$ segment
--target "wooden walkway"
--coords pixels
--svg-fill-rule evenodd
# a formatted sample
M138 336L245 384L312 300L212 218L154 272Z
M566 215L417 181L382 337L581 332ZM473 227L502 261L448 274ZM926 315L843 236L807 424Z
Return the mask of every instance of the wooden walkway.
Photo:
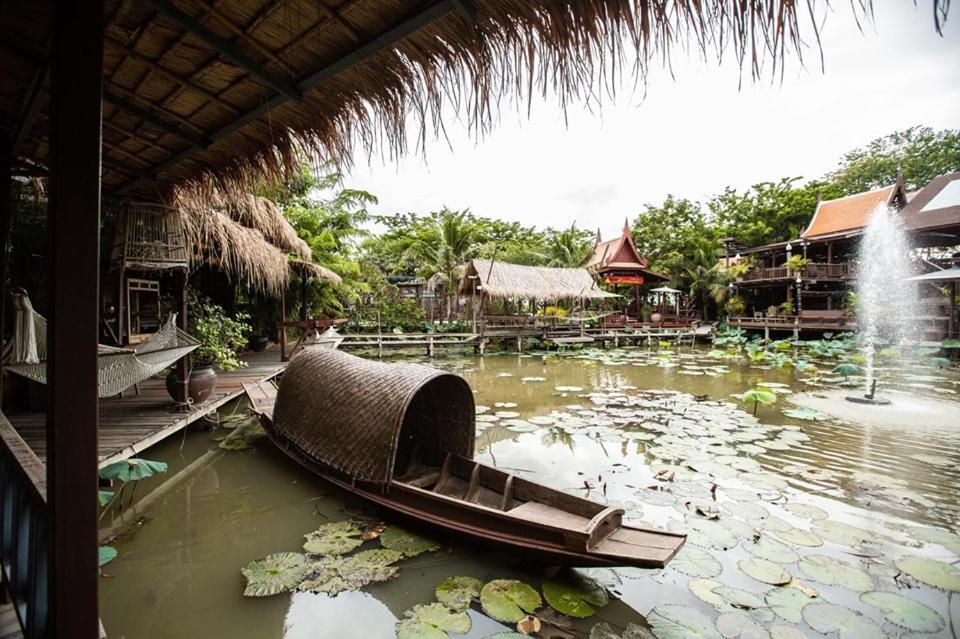
M22 639L23 635L19 623L14 607L13 603L8 603L0 605L0 639Z
M273 379L287 365L280 362L279 350L272 348L262 353L247 353L242 358L249 365L229 373L219 373L215 391L208 400L188 413L177 413L162 379L152 379L140 384L140 395L136 396L131 389L124 398L101 399L98 451L100 466L132 457L154 444L182 430L214 410L240 396L243 392L242 384ZM45 413L11 414L8 418L24 440L43 461L46 457L45 424Z

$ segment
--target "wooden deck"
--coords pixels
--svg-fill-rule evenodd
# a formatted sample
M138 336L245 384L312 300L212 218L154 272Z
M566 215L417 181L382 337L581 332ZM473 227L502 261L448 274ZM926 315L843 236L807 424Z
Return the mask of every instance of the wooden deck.
M23 635L19 623L14 607L13 603L8 603L0 605L0 639L22 639Z
M243 384L268 380L280 373L286 364L280 362L279 350L272 348L262 353L247 353L242 358L248 366L229 373L220 373L214 393L208 400L188 413L177 413L162 379L152 379L140 384L140 395L136 396L131 389L124 398L101 399L98 452L100 466L132 457L154 444L180 431L219 407L243 394ZM8 419L24 440L43 461L46 457L45 414L41 412L10 415Z

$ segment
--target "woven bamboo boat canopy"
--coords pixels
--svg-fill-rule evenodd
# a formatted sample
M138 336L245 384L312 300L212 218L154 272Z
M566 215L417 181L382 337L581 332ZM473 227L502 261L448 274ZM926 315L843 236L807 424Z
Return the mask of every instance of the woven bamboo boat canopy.
M595 299L604 299L618 296L600 289L591 275L585 268L557 268L520 265L497 261L475 259L468 264L460 284L460 293L471 293L476 282L480 292L493 299L530 299L547 302L554 302L562 300Z
M298 454L341 473L354 480L385 486L398 470L402 473L417 441L420 458L439 465L445 452L472 457L475 437L475 405L472 391L464 378L420 364L389 363L367 360L338 351L309 347L293 358L283 375L274 409L272 433L283 446L292 446Z
M169 202L177 184L199 199L215 193L244 197L269 183L298 177L304 158L348 165L354 151L400 153L442 130L443 108L453 108L474 133L482 134L496 122L500 105L528 102L534 94L552 95L564 106L574 100L593 103L622 84L622 75L646 77L648 67L665 65L672 49L693 45L709 60L731 55L754 76L779 74L786 54L800 55L816 38L827 5L826 0L754 2L679 0L322 0L106 0L106 32L104 45L103 192ZM0 69L0 136L11 141L15 170L23 175L45 175L48 158L47 116L51 2L28 0L7 0L0 15ZM870 1L851 3L858 19L870 13ZM933 0L935 18L944 20L948 2ZM816 44L805 50L816 59Z

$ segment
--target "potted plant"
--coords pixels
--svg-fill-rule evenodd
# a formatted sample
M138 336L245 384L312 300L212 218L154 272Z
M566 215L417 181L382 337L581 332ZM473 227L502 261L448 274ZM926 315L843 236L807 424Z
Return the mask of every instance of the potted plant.
M746 308L746 304L743 298L739 296L731 296L726 302L724 306L728 316L742 316Z
M780 304L779 307L780 314L785 316L789 316L794 314L796 309L793 300L786 300L785 302Z
M794 275L802 275L804 268L809 264L809 260L799 255L793 255L786 261L785 265Z
M245 365L242 361L238 359L237 354L246 343L246 336L250 333L249 315L240 312L233 318L228 317L222 307L191 291L188 300L188 332L200 342L200 346L190 355L190 371L188 381L188 397L192 403L199 404L206 400L215 389L217 377L216 368L228 372ZM182 382L174 366L166 379L167 391L177 400L177 390Z

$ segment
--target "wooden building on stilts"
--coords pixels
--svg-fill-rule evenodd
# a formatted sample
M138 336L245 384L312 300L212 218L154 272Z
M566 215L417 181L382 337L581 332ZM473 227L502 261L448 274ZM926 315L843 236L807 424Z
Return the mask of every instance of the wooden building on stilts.
M615 239L603 241L598 229L593 253L585 266L603 283L612 287L615 293L620 286L633 287L633 304L628 304L624 309L628 319L638 322L642 320L642 299L640 289L642 285L663 283L669 281L670 277L654 272L648 268L648 261L639 254L630 230L629 223L626 219L621 235Z

